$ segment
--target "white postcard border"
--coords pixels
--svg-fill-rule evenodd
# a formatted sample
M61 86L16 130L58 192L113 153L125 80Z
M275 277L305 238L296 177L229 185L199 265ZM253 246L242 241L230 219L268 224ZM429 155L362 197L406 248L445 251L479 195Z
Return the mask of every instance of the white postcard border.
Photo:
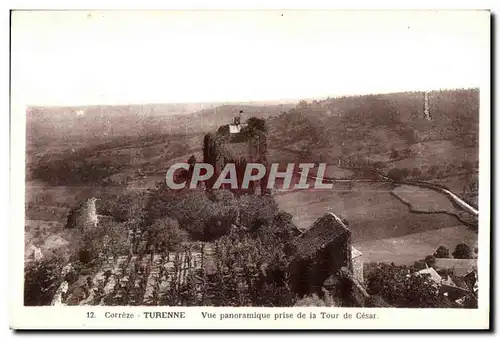
M491 152L490 119L490 25L488 17L487 29L488 34L484 36L484 47L485 61L482 67L484 81L480 89L480 157L479 204L480 208L478 245L479 295L479 309L373 309L300 307L286 308L231 308L209 307L87 307L79 306L57 307L23 307L24 228L25 162L25 105L22 96L22 89L16 83L16 67L22 67L16 64L16 59L12 58L11 129L11 201L10 205L11 221L9 227L9 264L10 326L16 329L193 329L436 329L485 329L489 327L490 293L490 251L485 249L490 249L490 156ZM255 312L274 314L283 312L293 314L295 319L273 320L203 320L201 313L206 312L216 313L218 317L222 313ZM138 314L156 312L185 312L186 319L145 319L144 316L131 319L114 319L105 317L106 312L127 312ZM295 315L301 312L308 314L312 312L318 314L322 312L343 314L348 313L352 314L353 319L327 320L320 318L298 320ZM376 314L377 319L355 319L358 312ZM87 318L86 312L94 312L98 316L93 319Z

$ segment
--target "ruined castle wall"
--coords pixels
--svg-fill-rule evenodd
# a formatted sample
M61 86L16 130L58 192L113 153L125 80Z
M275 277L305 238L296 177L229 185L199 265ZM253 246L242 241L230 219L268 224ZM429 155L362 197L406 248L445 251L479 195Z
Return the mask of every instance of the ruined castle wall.
M215 170L215 175L210 179L206 183L209 188L213 186L218 175L227 163L235 163L237 168L239 182L242 180L240 171L244 171L244 163L266 163L266 154L267 150L266 143L266 139L265 134L248 137L242 134L238 135L230 135L212 134L210 133L205 136L203 150L204 162L213 165ZM265 186L264 179L261 184Z

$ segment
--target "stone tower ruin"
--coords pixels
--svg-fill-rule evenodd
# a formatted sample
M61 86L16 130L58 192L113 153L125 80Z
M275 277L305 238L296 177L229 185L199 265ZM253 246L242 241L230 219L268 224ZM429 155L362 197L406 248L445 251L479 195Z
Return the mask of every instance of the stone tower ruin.
M85 229L99 226L98 225L98 218L96 208L96 202L98 199L92 197L84 201L78 206L69 212L66 228L80 228Z
M248 119L247 123L241 123L241 115L242 111L240 111L239 116L234 118L233 124L222 126L217 133L210 133L206 135L204 139L203 154L204 162L210 164L214 167L215 175L206 182L207 189L211 189L218 175L227 163L234 163L238 177L238 186L240 186L247 163L259 163L264 164L267 168L267 135L265 131L265 123L262 119L252 118ZM267 182L266 177L261 180L260 185L252 186L249 192L264 194ZM261 127L254 126L258 123L262 123Z

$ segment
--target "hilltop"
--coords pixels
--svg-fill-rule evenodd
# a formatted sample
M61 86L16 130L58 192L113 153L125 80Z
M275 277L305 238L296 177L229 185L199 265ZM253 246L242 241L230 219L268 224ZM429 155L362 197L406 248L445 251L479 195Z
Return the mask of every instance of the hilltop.
M302 101L293 109L276 117L269 118L269 147L294 152L304 160L337 163L339 157L364 157L376 161L387 162L391 160L390 154L393 150L402 151L409 148L424 149L430 153L441 152L441 146L449 150L447 159L452 156L458 156L457 161L477 161L479 126L479 91L475 89L460 90L434 91L428 93L431 120L427 120L424 114L424 92L409 92L388 94L355 96L328 99L310 102ZM428 149L425 144L435 142L434 148ZM433 155L428 153L425 157Z

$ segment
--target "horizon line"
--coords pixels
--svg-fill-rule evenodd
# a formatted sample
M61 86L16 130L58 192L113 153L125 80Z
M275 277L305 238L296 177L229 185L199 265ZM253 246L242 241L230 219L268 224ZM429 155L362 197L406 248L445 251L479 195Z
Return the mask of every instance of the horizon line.
M329 94L310 96L306 96L299 98L258 99L252 100L225 100L203 101L151 101L140 103L141 102L118 103L83 104L69 105L25 104L26 108L86 108L108 106L114 107L125 106L167 105L196 105L211 104L217 107L225 105L240 105L245 104L250 105L260 105L264 104L271 105L282 105L296 103L303 101L323 100L365 96L376 95L381 95L424 92L442 92L449 91L472 90L480 90L480 86L471 86L467 87L445 87L429 89L417 89L393 91L367 92L340 94L333 95Z

